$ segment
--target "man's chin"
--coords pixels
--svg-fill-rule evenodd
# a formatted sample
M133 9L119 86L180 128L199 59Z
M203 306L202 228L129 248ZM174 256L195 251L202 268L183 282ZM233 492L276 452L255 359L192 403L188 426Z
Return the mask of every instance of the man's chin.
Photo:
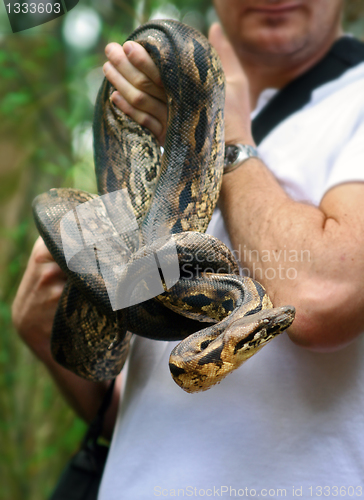
M297 55L307 47L307 36L291 29L282 30L284 29L265 29L255 33L250 39L246 38L245 49L252 55L262 58L269 58L274 57L274 59Z

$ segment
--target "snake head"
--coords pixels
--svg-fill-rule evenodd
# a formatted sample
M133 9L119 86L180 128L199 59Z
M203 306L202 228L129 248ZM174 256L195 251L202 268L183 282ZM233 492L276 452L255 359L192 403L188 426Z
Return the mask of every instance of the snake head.
M255 314L243 316L231 322L225 331L212 340L202 336L202 331L181 342L172 352L170 359L170 368L172 376L176 383L187 392L191 393L203 391L218 383L231 372L255 354L265 345L291 325L295 316L295 308L291 306L278 307L280 308L265 309ZM182 345L186 355L182 357L180 351Z

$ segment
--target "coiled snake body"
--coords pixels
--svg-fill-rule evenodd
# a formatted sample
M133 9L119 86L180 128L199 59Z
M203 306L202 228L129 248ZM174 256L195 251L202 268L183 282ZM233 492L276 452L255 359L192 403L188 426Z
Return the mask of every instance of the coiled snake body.
M168 126L163 156L153 136L125 115L110 102L112 87L106 79L100 90L96 105L94 123L95 164L99 195L125 191L136 226L125 221L125 207L117 196L112 203L85 192L72 189L53 189L35 199L33 206L37 227L53 257L69 277L56 314L52 336L52 353L56 360L79 375L92 380L110 379L120 372L127 356L132 333L157 340L182 340L171 353L170 368L174 381L189 393L204 390L219 381L292 323L295 310L289 306L274 309L263 287L249 278L240 277L238 266L231 252L217 239L204 234L217 201L222 178L224 145L224 77L218 57L205 38L195 30L174 21L152 21L136 30L129 39L143 44L159 68L168 101ZM105 276L100 271L108 266L119 269L118 293L123 297L133 293L136 275L140 275L139 286L149 288L143 276L146 259L157 251L161 240L173 240L180 268L180 278L170 289L162 278L164 292L153 298L119 309L112 307ZM72 261L65 254L65 237L70 248L79 243L74 228L80 229L79 206L88 202L96 204L91 216L83 224L83 249ZM62 219L69 213L74 214L75 225L64 226L67 234L62 236ZM90 233L94 234L91 247L86 246ZM87 266L91 255L97 266Z

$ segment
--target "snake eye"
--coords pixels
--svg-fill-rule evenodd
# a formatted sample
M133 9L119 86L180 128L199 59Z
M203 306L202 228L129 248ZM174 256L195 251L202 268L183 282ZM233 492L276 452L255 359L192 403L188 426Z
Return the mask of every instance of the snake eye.
M281 330L281 325L275 325L269 328L267 328L267 333L268 335L273 334Z
M200 345L200 347L201 351L207 348L208 346L212 341L212 339L210 339L203 341Z

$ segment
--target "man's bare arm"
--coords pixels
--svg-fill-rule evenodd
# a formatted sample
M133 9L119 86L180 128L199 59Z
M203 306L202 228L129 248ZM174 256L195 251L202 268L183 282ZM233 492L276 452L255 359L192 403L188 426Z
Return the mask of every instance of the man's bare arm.
M358 336L364 329L364 297L362 293L362 285L364 278L364 184L357 183L340 185L330 190L324 197L319 208L291 201L265 166L257 160L249 160L246 164L225 177L220 198L220 205L234 249L239 249L242 262L266 288L275 306L290 304L295 306L297 311L296 319L290 330L290 338L298 344L316 350L330 350L342 347Z
M77 413L89 423L97 412L109 383L105 382L95 383L81 378L59 365L51 356L50 343L51 332L54 318L59 299L66 281L66 277L55 262L46 247L42 239L38 238L35 244L25 272L13 303L12 310L13 323L23 341L27 344L34 353L46 366L67 400ZM110 437L114 426L120 390L121 377L119 376L116 382L112 403L105 417L104 433L105 437Z

